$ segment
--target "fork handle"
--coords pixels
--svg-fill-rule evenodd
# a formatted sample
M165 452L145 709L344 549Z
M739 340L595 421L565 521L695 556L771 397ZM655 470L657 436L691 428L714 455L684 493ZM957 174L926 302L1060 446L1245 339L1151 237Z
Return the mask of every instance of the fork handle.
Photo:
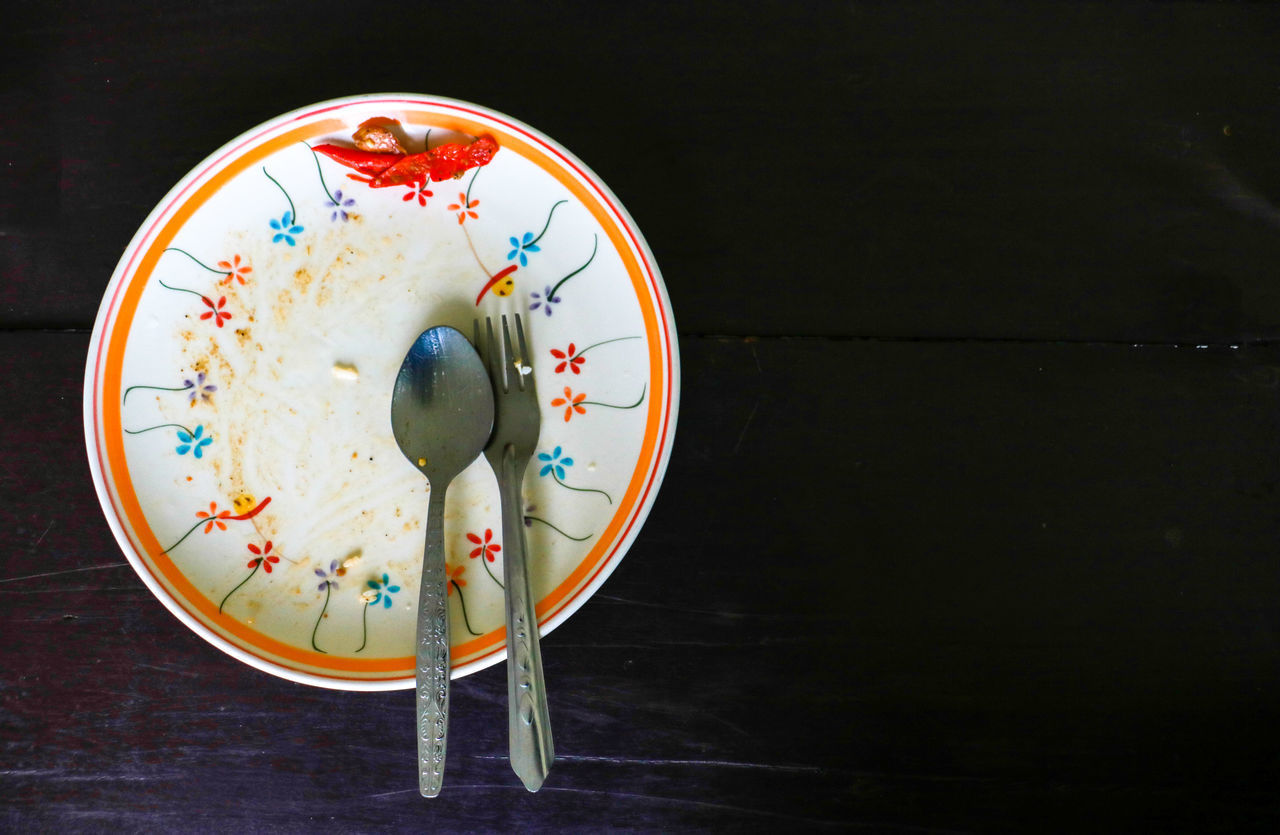
M530 587L521 490L527 459L519 461L513 445L509 444L501 451L499 481L501 497L504 551L504 582L506 593L506 636L509 704L509 746L511 766L529 791L534 792L540 788L554 760L554 752L540 650L538 623Z

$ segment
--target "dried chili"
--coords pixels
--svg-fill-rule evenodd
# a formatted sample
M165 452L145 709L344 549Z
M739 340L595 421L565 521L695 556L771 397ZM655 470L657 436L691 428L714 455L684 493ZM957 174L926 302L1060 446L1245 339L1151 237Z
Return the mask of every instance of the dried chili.
M377 175L382 173L402 159L405 155L373 152L331 144L322 144L314 146L313 150L323 154L343 165L368 175Z
M437 182L461 177L467 170L488 164L499 149L497 142L486 134L469 143L446 143L419 154L408 154L352 148L330 144L317 145L313 149L339 163L369 176L368 184L375 188L414 184L428 180ZM386 125L391 120L367 120L356 133L356 141L367 147L390 146L381 132L394 139Z
M385 117L375 117L362 122L352 137L354 143L359 149L372 152L402 154L407 153L400 143L392 128L399 128L399 121Z

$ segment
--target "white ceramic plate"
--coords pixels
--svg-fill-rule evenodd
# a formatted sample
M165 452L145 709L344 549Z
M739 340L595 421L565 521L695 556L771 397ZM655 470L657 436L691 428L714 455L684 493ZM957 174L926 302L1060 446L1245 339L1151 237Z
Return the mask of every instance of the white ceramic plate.
M524 484L534 592L543 634L563 621L601 585L634 540L654 500L671 450L678 403L678 349L667 292L644 240L615 197L578 159L534 129L483 107L430 96L389 94L332 100L283 115L229 142L180 181L144 222L116 268L98 314L85 372L85 424L90 465L106 516L128 559L157 597L189 627L221 649L262 670L304 683L346 689L403 689L413 685L414 625L428 486L397 449L388 420L393 379L411 341L426 327L447 323L469 334L476 316L521 313L530 333L543 420L539 450ZM492 471L479 459L452 484L445 520L455 678L505 658L500 509ZM399 119L412 152L489 133L501 147L489 165L425 188L373 188L312 148L321 143L349 144L355 127L374 115Z

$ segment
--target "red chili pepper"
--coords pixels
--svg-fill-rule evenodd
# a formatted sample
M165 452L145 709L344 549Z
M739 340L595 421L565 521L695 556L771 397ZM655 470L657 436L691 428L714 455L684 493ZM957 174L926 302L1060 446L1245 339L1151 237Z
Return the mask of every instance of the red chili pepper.
M382 173L406 157L403 155L372 152L363 150L330 144L315 145L313 150L323 154L341 164L366 174L377 175Z
M435 158L431 172L433 180L438 181L459 177L465 171L471 168L488 164L498 149L496 141L486 135L469 144L455 143L447 143L439 146L431 151Z
M484 135L470 143L446 143L423 153L405 155L390 153L379 153L328 144L318 145L313 149L340 163L370 176L369 185L374 188L408 185L429 179L437 182L460 177L469 169L488 164L499 149L497 142L490 136Z
M381 172L376 174L369 184L372 188L377 188L416 183L426 179L430 169L431 159L431 152L406 155L398 159L394 164Z
M460 177L469 169L488 164L498 149L496 141L486 135L470 143L445 143L424 153L408 155L377 176L369 183L374 188L415 183L428 178L437 182Z

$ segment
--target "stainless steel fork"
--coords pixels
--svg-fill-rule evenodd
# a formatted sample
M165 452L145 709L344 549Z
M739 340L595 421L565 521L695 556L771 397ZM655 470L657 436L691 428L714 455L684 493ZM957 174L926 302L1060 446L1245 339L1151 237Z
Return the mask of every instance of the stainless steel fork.
M496 474L501 496L502 517L509 711L509 749L512 768L530 792L539 790L555 758L539 644L539 631L530 586L521 488L526 468L536 448L540 427L540 416L530 355L519 314L513 315L518 349L514 351L506 314L502 316L502 342L496 340L492 319L485 318L485 339L482 344L478 319L474 324L475 342L486 362L494 389L495 411L494 430L484 454Z

